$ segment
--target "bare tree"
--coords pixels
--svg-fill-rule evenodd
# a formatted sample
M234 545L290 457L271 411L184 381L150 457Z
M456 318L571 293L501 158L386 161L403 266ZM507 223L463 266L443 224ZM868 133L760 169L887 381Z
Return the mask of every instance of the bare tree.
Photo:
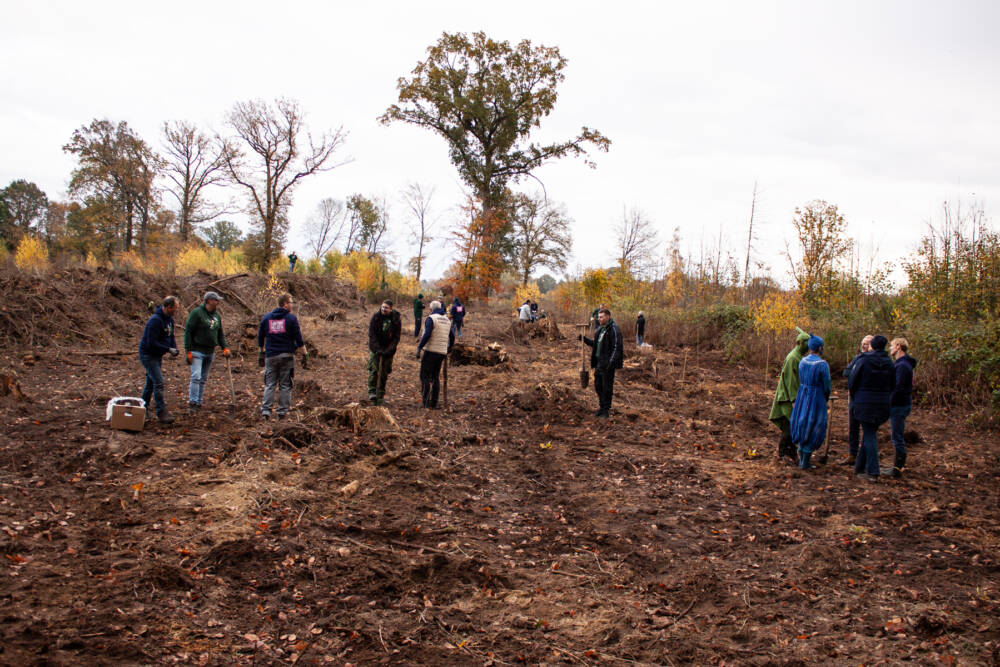
M657 233L652 223L643 211L634 206L629 209L623 208L622 218L617 227L617 258L621 265L631 271L642 273L646 268L654 256L659 245Z
M198 225L212 221L224 214L232 212L208 201L205 196L205 189L214 185L222 185L227 182L226 161L227 144L219 139L211 137L199 130L194 124L184 121L164 122L163 135L166 156L164 174L170 183L166 189L178 202L178 230L183 241L187 241Z
M749 286L751 249L754 237L753 233L757 200L757 183L755 180L753 191L749 223L748 236L743 279L743 291L744 301L747 301L748 286Z
M530 195L518 194L514 196L511 219L513 252L515 264L523 285L527 283L536 267L544 266L559 271L565 269L572 249L572 240L569 230L570 219L563 206L550 202L541 194Z
M318 204L315 212L306 223L305 229L307 238L307 242L317 258L321 258L334 247L341 237L348 219L347 210L343 201L332 198L324 198Z
M414 271L417 282L421 279L426 245L433 239L430 235L434 223L429 219L430 213L430 206L434 191L433 187L428 188L417 183L411 183L405 189L402 196L412 215L411 221L408 225L412 236L417 243L417 254L411 261L411 265Z
M280 242L287 228L287 210L290 205L292 190L302 178L340 166L346 162L332 163L331 158L346 138L342 129L324 133L316 140L305 128L302 111L295 100L278 99L271 105L260 99L236 103L228 116L227 123L236 134L236 141L241 147L231 144L224 156L230 179L245 190L250 200L250 207L257 229L253 239L252 258L260 268L265 268L280 252Z

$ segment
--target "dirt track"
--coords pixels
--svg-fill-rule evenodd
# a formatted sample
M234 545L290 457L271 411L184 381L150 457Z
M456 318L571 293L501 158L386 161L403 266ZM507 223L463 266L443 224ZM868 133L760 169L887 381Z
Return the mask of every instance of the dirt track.
M320 353L308 371L297 370L294 419L269 426L255 420L262 380L253 355L234 361L239 413L230 417L224 364L214 366L204 413L189 419L181 409L188 369L181 361L165 361L169 404L179 412L175 426L152 424L141 434L112 433L103 421L104 404L113 394L139 392L143 370L132 352L142 328L121 333L126 357L80 356L45 346L32 366L8 349L2 361L17 368L28 402L1 398L0 549L4 555L0 662L7 664L290 663L855 664L905 661L995 664L1000 657L998 488L1000 447L995 436L964 431L961 415L915 411L908 426L920 434L905 481L861 485L833 463L810 475L775 462L776 431L766 421L772 390L757 373L727 365L717 352L658 351L654 362L631 353L617 383L614 419L597 422L593 389L579 389L579 347L575 341L516 343L504 334L504 316L472 314L464 339L501 342L511 354L512 369L452 366L449 411L420 410L414 343L404 337L389 382L388 407L402 429L399 433L357 433L325 422L325 409L363 399L366 313L354 308L342 324L304 316L305 335ZM845 390L840 386L833 423L834 463L846 450ZM240 329L232 317L226 323L233 339ZM885 461L892 445L880 443Z

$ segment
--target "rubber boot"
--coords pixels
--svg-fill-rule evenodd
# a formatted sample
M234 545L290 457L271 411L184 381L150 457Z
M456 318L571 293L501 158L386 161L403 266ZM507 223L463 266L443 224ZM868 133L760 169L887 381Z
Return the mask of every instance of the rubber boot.
M174 418L167 409L157 412L157 417L160 422L166 424L172 424L175 420Z
M812 452L803 452L800 456L800 460L799 467L804 470L811 470L816 468L811 463Z

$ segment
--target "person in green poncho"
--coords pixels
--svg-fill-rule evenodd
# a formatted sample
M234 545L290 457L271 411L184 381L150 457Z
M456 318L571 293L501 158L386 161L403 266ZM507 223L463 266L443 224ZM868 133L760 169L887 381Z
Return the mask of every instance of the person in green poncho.
M793 465L797 465L798 459L796 448L792 441L790 430L790 418L793 408L793 404L799 388L799 380L798 371L800 362L808 351L808 342L811 335L798 328L799 333L796 339L796 346L787 354L778 379L778 385L770 413L769 418L781 431L781 435L778 446L778 457L787 456Z

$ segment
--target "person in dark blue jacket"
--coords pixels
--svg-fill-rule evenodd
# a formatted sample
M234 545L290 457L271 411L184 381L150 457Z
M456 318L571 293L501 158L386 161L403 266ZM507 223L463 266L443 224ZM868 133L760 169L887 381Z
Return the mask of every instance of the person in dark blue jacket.
M853 417L853 394L849 393L848 411L849 413L849 430L848 439L849 451L848 456L841 464L846 465L854 466L856 462L857 456L860 446L860 423ZM873 336L869 334L863 337L860 346L859 353L847 364L842 373L843 377L849 379L854 367L864 354L871 351L870 342Z
M877 435L878 427L889 418L891 396L895 386L895 368L885 349L888 342L883 335L875 335L871 341L871 351L858 360L853 369L849 381L849 390L853 397L853 415L861 423L862 433L862 442L855 466L856 477L870 481L877 481L880 472L878 458Z
M290 407L294 370L295 351L305 346L302 336L299 323L296 316L290 312L294 302L291 294L285 293L278 298L278 307L263 317L258 328L257 341L260 348L258 365L265 368L265 387L261 409L262 417L266 422L271 416L276 386L278 391L277 416L279 420L285 417ZM303 368L308 368L308 350L303 355Z
M173 423L174 419L167 409L164 397L164 380L161 367L163 356L168 353L175 357L179 354L174 335L174 317L179 303L175 296L166 296L147 322L139 347L139 358L145 370L145 384L141 396L148 406L151 397L155 400L156 419L165 424Z
M455 331L456 336L460 338L462 335L462 329L464 322L464 318L467 313L464 305L460 299L456 296L454 297L451 309L451 317Z
M891 438L895 451L893 467L884 469L880 472L899 478L906 464L907 456L904 439L905 423L912 409L912 397L913 375L917 360L908 355L908 341L904 338L894 338L890 344L890 354L895 360L895 386L890 399L890 414Z

